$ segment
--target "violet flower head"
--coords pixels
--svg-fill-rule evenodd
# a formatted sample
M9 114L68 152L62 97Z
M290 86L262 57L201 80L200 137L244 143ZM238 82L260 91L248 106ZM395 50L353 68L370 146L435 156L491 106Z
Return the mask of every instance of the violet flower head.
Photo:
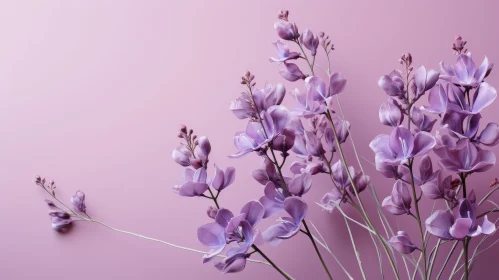
M415 95L419 96L425 92L425 91L429 90L435 85L439 78L439 72L432 70L427 71L425 67L423 66L419 66L414 72L413 76L415 88L416 88Z
M270 182L274 183L274 184L279 187L283 187L280 185L282 184L280 176L277 171L275 165L271 162L269 158L265 157L261 157L263 158L262 163L262 167L259 169L255 170L252 172L252 176L256 181L265 186ZM285 180L287 179L285 176Z
M297 52L291 52L288 45L283 41L282 40L278 40L273 42L274 45L277 51L277 57L275 58L273 57L269 58L270 63L271 62L285 62L289 60L294 60L300 57L300 54Z
M487 82L482 82L479 86L474 92L471 106L467 103L465 98L465 94L460 88L453 85L449 85L447 89L449 98L448 109L459 113L466 114L476 114L480 113L483 109L491 104L496 99L497 95L497 91L491 86Z
M318 36L313 34L309 29L307 29L301 34L300 38L300 42L309 50L310 50L312 56L315 56L317 52L317 49L319 45L319 38Z
M380 107L379 112L379 118L381 123L388 126L395 127L401 125L404 119L404 115L401 110L400 106L395 99L391 98L390 98L388 102L383 103Z
M390 96L397 97L403 96L405 93L405 84L399 71L395 70L388 75L383 76L379 79L378 84L385 92L387 94Z
M331 213L343 202L343 203L347 202L347 199L345 195L340 192L337 188L333 188L330 192L327 193L323 196L318 204L325 210Z
M398 230L397 235L391 237L388 241L393 248L397 251L402 254L409 254L413 252L413 251L417 249L417 246L412 243L407 233L403 231L399 231Z
M284 64L283 62L284 68L278 72L285 79L292 82L302 79L304 79L307 77L299 68L296 64L284 62Z
M437 120L437 119L432 120L426 115L417 107L413 106L410 111L412 123L416 125L416 131L421 131L430 132L433 128L434 125Z
M495 154L491 151L483 150L477 147L467 139L461 139L454 146L450 145L441 147L439 155L441 158L441 165L450 171L459 172L483 172L489 170L496 162Z
M349 134L350 123L347 121L336 116L332 118L335 128L339 143L341 144L345 142L348 138ZM331 127L328 127L325 131L324 137L325 137L326 142L331 149L333 149L335 140L334 133Z
M301 117L310 118L317 115L325 112L327 108L324 102L314 100L314 95L310 92L302 92L297 89L295 89L292 94L297 102L297 107L293 109L292 114L297 117Z
M52 225L52 229L56 231L61 233L65 233L70 230L71 226L72 226L73 220L70 214L64 211L60 210L54 210L49 212L50 217L51 215Z
M221 191L233 183L235 179L235 168L233 167L228 167L225 171L221 170L215 163L215 175L211 182L211 186L217 191Z
M78 190L75 195L74 194L71 198L71 202L75 208L76 209L81 212L85 213L86 212L85 193L80 190Z
M288 185L288 189L290 193L296 196L302 196L309 191L312 185L312 176L310 173L304 172L303 173L295 175L290 181Z
M446 65L442 60L440 63L441 70L443 74L441 78L450 82L456 84L467 87L477 87L481 84L483 80L492 70L493 64L490 64L487 57L485 57L481 65L478 68L471 56L471 52L466 54L460 54L455 65Z
M488 123L486 127L480 134L477 140L479 143L488 146L494 146L498 144L499 142L499 125L495 123Z
M409 190L407 185L400 180L397 180L394 185L391 196L385 198L382 203L382 207L387 211L394 215L398 215L409 214L412 202L412 198Z
M296 134L293 129L287 129L287 128L283 130L281 134L276 137L272 142L272 146L274 150L279 151L280 151L282 156L285 157L289 156L288 151L293 148L295 142Z
M301 198L297 197L290 197L285 199L284 204L284 208L286 212L291 216L289 217L281 217L279 224L274 225L270 227L264 232L262 234L265 241L272 245L276 245L280 244L283 239L288 239L292 237L298 233L300 229L301 224L307 213L308 206Z
M478 131L481 114L468 115L450 111L443 116L442 123L448 131L450 135L455 137L459 139L466 138L470 139L474 139Z
M182 183L173 187L173 191L177 193L181 196L189 197L200 196L210 187L207 183L207 173L205 168L200 168L195 171L187 167L184 171L184 175L182 179Z
M286 20L279 20L274 24L274 28L275 28L279 37L285 40L292 41L298 39L300 35L298 31L298 29L295 23L290 22Z
M428 111L432 113L440 114L444 113L447 109L448 100L447 93L444 88L441 84L438 84L432 88L429 92L428 95L428 99L429 105L427 106L422 106L421 109L424 110Z
M421 131L414 135L407 129L402 126L399 126L394 129L390 135L383 134L376 137L370 144L371 149L376 153L376 161L394 165L398 165L407 162L409 159L427 154L435 145L435 140L433 136L427 132Z
M452 176L449 175L441 181L438 177L436 180L427 181L420 186L422 191L425 196L433 200L440 199L447 197L451 200L455 197L452 193L452 188L451 184L452 180Z
M464 41L461 36L456 36L455 40L453 43L452 48L458 55L464 52L465 54L467 51L467 49L465 49L465 44L466 46L467 41Z
M267 110L271 107L275 105L280 105L283 100L285 96L286 90L284 86L279 83L274 86L267 83L264 88L260 89L252 87L251 93L246 91L242 93L236 100L232 101L229 108L234 114L237 118L242 119L250 118L254 120L258 119L259 114L263 111Z
M339 160L331 166L332 172L332 177L334 181L338 187L340 191L348 190L351 194L355 196L356 194L361 192L366 189L370 181L370 177L364 174L360 171L356 174L354 167L350 166L347 171L344 166L343 161ZM352 176L352 179L356 189L354 190L350 179L348 173Z
M266 145L276 137L281 134L289 122L289 112L284 106L276 105L271 107L266 111L261 113L261 118L263 125L259 122L250 121L248 124L245 132L238 132L234 137L234 144L239 151L230 157L240 157L253 151L257 151L258 152L266 148Z
M269 217L284 210L284 202L286 198L285 192L283 188L276 187L276 185L272 182L268 182L264 190L264 195L259 200L263 206L265 211L263 217L264 218Z
M454 209L454 213L442 210L438 210L431 215L426 221L427 230L432 234L444 240L462 239L468 236L472 237L477 236L483 233L487 235L494 233L496 229L495 224L488 220L487 216L484 217L482 225L477 225L476 220L476 203L465 198L460 200L459 205Z

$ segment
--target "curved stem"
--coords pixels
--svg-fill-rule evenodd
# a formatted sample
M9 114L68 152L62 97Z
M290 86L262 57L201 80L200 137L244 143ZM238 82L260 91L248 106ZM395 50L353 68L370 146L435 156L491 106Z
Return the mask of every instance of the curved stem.
M437 275L436 279L439 280L442 275L451 257L457 246L458 242L459 241L455 241L445 260L444 263L441 268L438 275Z

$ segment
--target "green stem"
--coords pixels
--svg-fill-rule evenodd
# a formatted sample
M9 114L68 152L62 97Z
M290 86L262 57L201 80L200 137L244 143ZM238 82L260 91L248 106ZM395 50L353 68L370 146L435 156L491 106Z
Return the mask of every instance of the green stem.
M309 229L305 220L302 221L306 231L306 235L309 237L318 256L322 264L322 265L330 280L333 280L333 278L327 267L323 258L311 233Z

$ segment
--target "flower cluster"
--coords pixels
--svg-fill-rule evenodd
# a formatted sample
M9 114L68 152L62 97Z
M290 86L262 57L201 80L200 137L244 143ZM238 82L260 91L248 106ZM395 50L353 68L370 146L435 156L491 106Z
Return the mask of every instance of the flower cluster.
M377 170L387 177L396 179L391 195L384 199L382 205L385 210L394 215L409 215L415 218L420 227L421 242L419 247L412 242L406 232L399 232L389 240L393 247L402 254L412 253L416 249L422 250L423 260L427 258L426 245L423 235L422 220L418 205L422 198L445 201L447 209L434 211L425 221L427 231L442 240L459 240L464 242L464 251L468 250L469 240L481 234L491 235L496 229L495 225L487 219L487 213L480 215L476 214L481 203L477 203L474 190L466 187L466 179L472 174L489 170L496 162L495 154L486 148L499 144L499 128L497 123L488 123L480 132L481 111L492 103L497 96L496 90L485 81L494 66L485 58L480 66L476 65L470 52L464 49L466 43L459 35L452 46L458 60L454 66L440 62L441 72L427 70L423 65L414 69L412 54L403 54L399 61L404 66L404 71L395 70L379 79L379 85L389 97L388 102L381 105L379 115L381 123L394 128L390 135L379 135L369 144L375 155L375 163ZM439 160L440 169L434 171L430 155L432 151ZM417 102L427 93L428 105L418 106ZM418 175L415 171L415 157L420 157ZM431 133L437 120L441 125L433 136ZM424 263L424 273L428 277L427 262ZM469 268L466 260L465 276L468 276ZM478 220L482 216L483 220L480 226ZM408 121L404 127L404 118Z

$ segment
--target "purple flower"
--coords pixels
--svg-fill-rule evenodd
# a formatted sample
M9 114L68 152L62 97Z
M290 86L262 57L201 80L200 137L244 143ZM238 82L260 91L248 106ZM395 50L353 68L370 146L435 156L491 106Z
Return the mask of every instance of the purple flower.
M477 147L467 139L460 139L455 145L443 146L439 155L441 158L441 164L450 171L459 172L483 172L490 169L495 164L496 160L495 154L492 151L482 150Z
M306 131L304 137L306 144L306 149L310 155L317 157L322 157L325 153L325 151L322 145L321 139L314 133L309 131Z
M376 153L376 161L394 165L398 165L405 162L414 157L427 154L435 145L435 139L431 134L421 131L414 135L407 129L402 126L399 126L394 129L390 135L383 134L376 137L370 144L371 149Z
M325 173L329 172L327 167L323 161L314 161L312 156L302 158L300 161L296 161L292 163L290 167L290 171L294 174L309 173L312 175L315 175L319 173Z
M71 198L71 202L75 208L81 212L85 213L86 212L85 195L81 190L78 190L75 195L74 194Z
M294 146L296 135L293 129L284 129L281 134L276 137L272 142L272 146L274 150L281 151L283 156L287 156L288 154L287 152Z
M262 168L253 171L252 173L252 177L262 185L266 185L270 182L274 183L277 186L281 187L281 180L280 176L277 171L274 164L266 157L262 157L263 159L262 164Z
M400 106L395 99L391 98L390 98L388 102L384 103L380 106L379 113L379 118L381 123L388 126L396 127L400 125L403 121L404 119L404 115L401 110Z
M220 208L215 217L215 222L203 225L198 230L198 239L202 244L211 248L211 249L207 254L203 256L203 263L209 262L212 259L218 254L222 252L227 244L234 241L237 242L244 242L242 243L248 247L240 246L247 250L253 243L253 242L256 237L256 233L253 227L262 219L264 212L263 206L257 201L250 201L242 207L240 215L236 216L228 209Z
M352 186L348 173L351 175L358 194L359 193L366 189L370 181L370 176L365 175L361 172L355 173L355 169L351 166L346 170L342 161L338 160L332 167L332 177L337 186L341 190L347 190L355 196L356 193Z
M496 229L495 225L488 220L486 215L481 226L476 224L475 203L465 198L460 200L458 207L454 208L454 214L448 211L440 210L435 211L426 221L427 230L432 234L440 238L445 240L462 239L468 236L472 237L477 236L483 233L488 235L493 233Z
M302 173L294 176L290 181L288 185L288 189L290 193L297 196L301 196L308 192L310 189L312 185L312 176L310 173L304 172Z
M259 200L263 206L265 210L263 218L271 217L270 216L283 210L284 208L284 200L288 197L284 194L284 190L282 188L278 188L273 182L268 182L264 190L264 195Z
M438 199L442 199L446 197L452 189L451 190L451 186L452 176L448 175L443 181L438 180L434 180L428 181L423 184L420 186L422 191L425 196L429 198L434 200ZM450 197L451 199L454 197Z
M302 79L304 79L307 77L299 68L296 64L284 62L283 65L284 63L285 68L279 71L279 74L285 79L292 82Z
M316 55L317 50L319 43L319 38L318 36L313 34L309 29L307 29L301 34L300 39L301 43L309 50L311 51L311 55L314 56Z
M70 214L64 211L60 210L54 210L49 212L50 217L51 215L52 225L52 229L61 233L65 233L66 232L71 228L73 221Z
M450 111L444 115L444 117L442 120L442 124L444 124L444 127L448 129L450 134L455 137L459 139L465 138L472 139L474 138L478 131L480 119L481 119L481 114L468 115Z
M319 204L323 209L331 213L334 209L336 209L341 202L347 202L347 199L345 195L340 192L337 188L333 188L330 192L326 193L322 198Z
M191 165L190 160L190 159L192 155L188 148L182 145L182 146L177 147L172 153L172 157L176 163L177 162L180 165L186 167Z
M261 113L262 124L258 122L249 122L245 132L238 132L234 137L234 144L239 151L230 157L239 157L244 155L253 151L258 151L264 148L271 141L282 132L289 122L289 115L288 111L284 106L276 105L277 106L272 106L266 111Z
M444 87L440 84L438 84L430 90L428 96L428 100L429 106L422 106L421 109L424 110L434 113L439 114L441 114L445 112L447 108L448 100L447 93L444 89Z
M448 109L459 113L466 114L476 114L478 113L493 102L497 96L497 93L495 89L487 83L484 82L480 84L479 88L475 90L471 106L466 103L465 94L460 88L453 85L448 86L448 90L449 100Z
M422 94L426 91L430 89L435 85L439 78L439 72L432 70L427 71L425 67L423 66L419 66L414 72L413 76L414 82L416 89L415 93L417 97L418 96Z
M458 84L464 86L472 87L476 87L480 85L485 77L490 72L489 68L493 67L489 63L489 62L486 56L482 63L478 68L472 58L470 53L466 54L461 54L459 55L455 66L447 65L442 61L440 63L441 70L444 74L441 78L454 84Z
M292 237L299 232L301 224L307 213L308 207L306 203L302 199L298 197L287 197L284 202L284 208L286 212L291 216L289 217L282 217L279 224L271 226L264 232L262 234L265 241L272 245L277 245L284 239L288 239Z
M395 70L388 75L383 76L379 79L378 84L385 92L387 94L390 96L399 97L403 96L405 93L405 84L399 71Z
M271 57L269 60L271 62L283 62L296 59L300 57L300 54L297 52L291 52L288 46L285 42L281 40L278 40L273 42L274 45L277 50L278 57L276 58Z
M426 182L437 180L440 173L438 169L435 173L433 170L432 162L430 156L426 155L421 158L419 168L419 173L420 177L418 178L419 180L418 184L422 184Z
M329 81L329 88L328 97L333 96L342 92L346 86L347 80L342 77L340 73L334 73L330 76Z
M195 171L187 167L184 171L184 176L181 185L177 185L173 187L174 192L178 193L179 195L188 197L201 196L210 186L206 183L207 177L207 173L205 168L200 168Z
M403 231L399 231L398 230L397 235L391 237L388 241L395 250L402 254L409 254L413 252L413 251L417 249L417 246L412 243L407 233Z
M295 23L287 22L289 21L280 20L274 24L274 28L275 28L277 32L279 37L285 40L289 40L290 41L298 39L300 35L298 32L298 29Z
M339 143L341 144L345 142L349 135L349 133L350 123L347 121L335 116L335 117L332 118L335 128ZM335 140L334 135L334 133L331 127L328 127L325 131L324 137L325 137L326 142L331 150L335 150L334 144Z
M252 118L257 119L259 114L263 111L267 110L271 107L275 105L280 105L284 98L286 91L283 85L280 83L274 86L270 84L266 84L263 89L252 88L253 99L249 92L244 92L235 100L231 102L230 109L234 114L237 118L241 119Z
M228 167L225 172L223 171L215 164L215 175L211 182L211 185L215 190L220 191L224 189L234 182L235 178L235 168L233 167Z
M480 144L483 144L489 146L494 146L498 144L499 142L499 125L495 123L488 123L486 127L481 133L477 140Z
M432 129L436 121L436 119L432 120L426 115L422 113L420 109L414 106L413 106L410 111L411 117L411 121L416 125L417 129L416 131L421 131L430 132Z
M313 93L308 91L305 93L300 92L298 89L295 89L293 93L292 93L296 100L298 105L292 112L294 116L309 118L325 112L326 110L326 105L322 102L316 101L312 98L314 97Z
M410 192L406 184L399 180L397 180L394 185L392 192L392 195L385 198L382 203L382 207L387 211L394 215L410 214L411 204L412 200Z

